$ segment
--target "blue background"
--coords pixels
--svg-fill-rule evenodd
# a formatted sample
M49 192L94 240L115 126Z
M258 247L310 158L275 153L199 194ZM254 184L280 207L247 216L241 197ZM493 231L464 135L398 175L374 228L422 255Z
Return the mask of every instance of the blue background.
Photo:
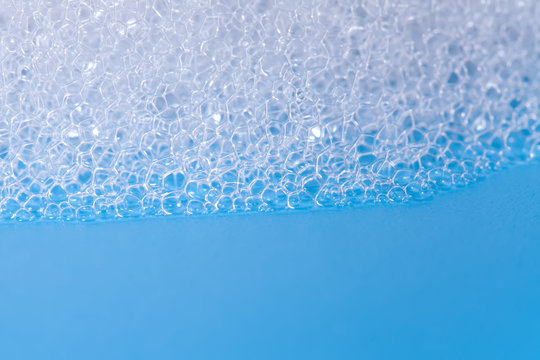
M428 202L403 205L366 207L352 210L176 218L89 224L32 223L0 225L0 359L484 359L540 359L540 165L529 165L502 171L478 183L440 195Z

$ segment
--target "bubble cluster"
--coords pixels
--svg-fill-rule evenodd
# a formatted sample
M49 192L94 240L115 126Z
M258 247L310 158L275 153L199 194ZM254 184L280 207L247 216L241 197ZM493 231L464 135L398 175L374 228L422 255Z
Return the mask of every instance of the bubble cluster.
M6 220L56 219L85 221L118 217L270 210L341 206L375 202L397 202L426 198L443 189L466 184L504 165L540 158L540 76L540 3L535 0L438 0L342 1L334 0L210 1L132 0L16 0L1 3L0 18L0 217Z

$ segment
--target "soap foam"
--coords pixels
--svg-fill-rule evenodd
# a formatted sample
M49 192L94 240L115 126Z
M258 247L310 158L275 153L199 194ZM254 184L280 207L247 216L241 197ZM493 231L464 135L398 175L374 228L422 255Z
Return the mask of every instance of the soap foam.
M430 197L439 190L467 184L503 165L540 158L539 84L540 46L540 5L536 0L432 1L414 0L368 1L165 1L15 1L3 2L0 14L0 101L0 216L5 219L28 220L39 218L88 221L99 218L271 210L354 205L369 202L399 202Z

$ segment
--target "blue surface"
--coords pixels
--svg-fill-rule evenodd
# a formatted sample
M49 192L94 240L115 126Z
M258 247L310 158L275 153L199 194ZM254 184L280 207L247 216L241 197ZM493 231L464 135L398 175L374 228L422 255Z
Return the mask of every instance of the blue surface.
M20 224L0 226L0 359L482 359L540 359L540 165L530 165L502 171L472 186L447 193L425 203L394 206L377 206L351 210L265 215L260 214L88 224Z

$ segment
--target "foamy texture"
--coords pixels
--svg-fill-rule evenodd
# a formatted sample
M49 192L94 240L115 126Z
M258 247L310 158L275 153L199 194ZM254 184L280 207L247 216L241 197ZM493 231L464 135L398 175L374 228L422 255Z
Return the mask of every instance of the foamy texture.
M360 1L205 1L15 1L2 1L0 12L0 114L0 215L5 219L27 220L41 218L85 221L100 218L242 211L260 211L423 199L442 189L466 184L505 164L540 157L539 86L540 6L537 0L429 1L420 0Z

